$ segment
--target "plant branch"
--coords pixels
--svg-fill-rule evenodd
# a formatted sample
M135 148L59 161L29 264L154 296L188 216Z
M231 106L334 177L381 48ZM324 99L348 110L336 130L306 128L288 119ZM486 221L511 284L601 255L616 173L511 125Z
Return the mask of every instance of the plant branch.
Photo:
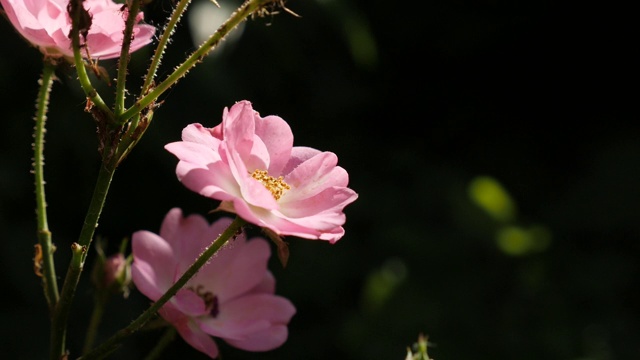
M159 96L175 84L191 70L194 66L202 61L206 55L218 45L222 39L226 36L243 21L266 5L272 3L281 3L277 0L247 0L220 26L216 32L195 51L162 82L148 92L141 94L142 97L137 100L132 106L119 116L118 120L119 124L123 124L130 118L139 113L150 105L156 102Z
M122 47L118 64L118 71L116 89L115 114L119 114L123 111L125 104L126 82L126 78L128 70L128 65L130 57L130 47L133 37L133 30L135 23L137 14L139 13L140 7L140 0L134 0L127 2L128 6L128 15L126 20Z
M82 246L77 243L73 243L71 247L72 253L72 259L64 283L63 289L58 303L57 303L52 322L51 333L51 337L50 360L59 360L67 356L66 349L66 338L68 319L72 301L74 296L83 266L83 258L87 250L86 246Z
M69 35L71 39L74 55L74 61L77 72L79 82L87 97L87 109L92 109L95 105L101 113L111 119L115 118L112 112L100 96L97 91L93 86L86 71L84 61L81 54L81 50L85 48L80 43L80 30L84 29L88 31L87 25L82 23L81 19L85 19L91 15L83 8L83 0L71 0L68 5L67 10L72 20L72 27Z
M56 278L53 255L55 248L52 243L51 236L48 226L45 192L44 167L44 139L46 130L45 125L47 117L49 98L53 83L55 79L55 64L45 59L44 63L42 77L39 82L40 86L36 107L33 150L34 150L33 166L34 170L35 180L36 209L38 244L40 247L41 260L37 255L34 261L34 268L37 270L42 270L38 275L42 276L45 295L49 308L51 314L59 299L58 287Z
M192 0L180 0L176 7L175 7L163 32L159 40L159 42L154 54L143 85L141 94L143 95L147 93L151 87L155 78L157 70L161 62L163 54L174 31L183 14L186 10L191 1Z
M85 218L84 223L79 238L78 243L74 243L75 246L72 260L69 266L62 290L60 299L54 313L54 321L53 337L55 341L52 344L52 359L57 352L59 358L64 350L65 334L67 329L68 315L83 268L88 249L91 243L95 229L98 225L98 221L115 171L115 166L102 163L91 202ZM78 254L76 247L83 250ZM59 332L61 335L54 335Z

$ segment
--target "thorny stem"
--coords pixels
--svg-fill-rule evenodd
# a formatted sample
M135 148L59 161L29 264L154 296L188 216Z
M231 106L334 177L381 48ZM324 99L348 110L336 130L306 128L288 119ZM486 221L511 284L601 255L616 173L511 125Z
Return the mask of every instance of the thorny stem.
M266 5L270 3L279 2L278 0L247 0L220 26L216 32L195 51L162 82L138 99L134 104L118 117L118 123L123 124L135 115L155 102L158 98L162 94L182 78L212 50L218 45L220 41L234 29L238 25L252 14Z
M186 10L191 1L192 0L180 0L170 17L168 22L164 29L163 33L160 38L159 42L154 54L143 85L141 94L146 94L149 90L152 84L159 66L161 62L164 52L177 24Z
M68 319L72 301L74 296L83 266L83 259L86 254L87 247L74 243L71 245L72 257L61 294L60 299L56 306L53 317L52 322L50 357L51 360L60 360L66 356L66 338Z
M145 112L144 117L139 114L135 115L131 122L127 131L120 141L116 150L118 159L119 158L121 162L132 150L137 144L148 128L153 116L153 109ZM142 118L142 123L140 122Z
M55 335L52 338L52 359L63 355L65 344L65 336L67 329L68 316L79 279L83 269L85 259L87 255L87 250L91 243L95 229L98 225L98 221L115 171L115 166L102 163L91 201L79 238L78 243L73 243L76 247L82 249L78 254L74 247L73 257L68 269L62 290L61 297L56 307L53 320L54 326L53 333L60 333L59 337Z
M88 14L82 4L83 0L71 0L68 9L71 10L69 15L72 17L72 27L70 33L70 37L72 41L74 56L74 60L79 82L85 93L92 105L87 107L96 106L99 110L101 112L110 118L113 118L113 113L105 103L93 86L86 71L83 59L81 55L80 34L79 24L82 14Z
M52 237L48 227L45 193L44 166L44 144L46 116L48 109L49 97L55 77L55 64L46 59L44 63L42 77L39 82L40 86L36 108L33 150L34 150L33 167L35 178L36 209L38 242L42 259L34 258L34 265L37 270L40 265L40 260L42 260L41 274L44 288L45 296L47 300L50 312L52 312L59 299L58 289L55 271L53 255L54 249L51 238Z
M128 64L130 57L130 46L133 39L133 28L135 24L136 17L140 9L140 0L132 0L128 8L128 15L126 21L122 46L122 48L118 64L118 73L116 89L115 114L118 114L122 112L124 108L125 95L126 91L126 79L128 68Z
M82 360L101 359L115 351L123 339L139 330L155 315L157 311L177 293L209 260L227 241L240 231L242 227L246 222L239 217L237 217L224 232L206 249L174 284L153 304L136 319L132 322L126 328L122 329L105 342L87 354L81 357Z

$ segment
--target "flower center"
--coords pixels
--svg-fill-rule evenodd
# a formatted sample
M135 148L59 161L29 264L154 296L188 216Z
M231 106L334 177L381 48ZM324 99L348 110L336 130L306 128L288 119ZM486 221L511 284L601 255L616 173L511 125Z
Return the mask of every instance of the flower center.
M290 185L285 182L282 176L276 178L269 176L267 171L263 170L256 170L250 175L255 179L259 181L272 193L273 197L277 200L283 195L285 191L290 189Z
M200 297L202 298L205 304L205 308L210 314L215 319L219 313L219 304L218 297L213 294L213 293L209 291L205 291L204 286L199 284L196 288L190 287L189 289L196 293Z

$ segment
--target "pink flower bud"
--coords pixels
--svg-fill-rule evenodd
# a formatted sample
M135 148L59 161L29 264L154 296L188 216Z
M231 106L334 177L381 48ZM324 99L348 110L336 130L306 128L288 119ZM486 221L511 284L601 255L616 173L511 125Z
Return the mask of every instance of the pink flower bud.
M105 287L109 287L118 279L122 278L123 274L126 269L126 261L123 254L119 253L110 257L105 261L103 270L104 274L103 282Z

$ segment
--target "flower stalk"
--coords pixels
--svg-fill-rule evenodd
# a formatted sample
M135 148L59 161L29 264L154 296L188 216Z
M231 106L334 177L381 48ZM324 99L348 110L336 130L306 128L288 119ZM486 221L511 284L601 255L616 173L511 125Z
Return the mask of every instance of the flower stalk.
M87 212L78 242L72 246L72 252L73 256L68 269L64 283L62 288L61 297L56 307L53 318L53 332L61 334L52 336L52 359L61 356L64 352L65 335L67 330L68 315L83 268L85 259L87 255L87 250L90 245L93 238L94 232L98 225L98 221L115 171L115 167L103 164L100 169L97 181L89 208Z
M68 319L72 301L74 296L83 266L83 259L86 255L87 247L79 245L77 242L71 245L72 256L68 272L67 273L62 291L54 312L51 327L51 337L50 360L58 360L66 356L66 339Z
M136 20L136 18L140 10L140 0L134 0L127 2L128 12L124 33L124 35L121 52L118 64L118 71L116 88L115 113L117 115L123 111L125 104L126 82L126 78L128 70L128 65L130 57L130 48L133 37L133 30Z
M46 116L48 109L49 98L53 83L55 79L55 64L45 59L43 66L43 70L42 77L39 82L40 86L36 107L33 150L34 154L33 162L35 181L36 207L38 243L42 255L42 259L35 258L35 269L40 269L43 283L45 296L47 300L50 312L52 312L59 298L58 288L55 271L53 253L55 249L52 243L52 235L48 227L45 192L44 167L44 143ZM38 263L42 260L42 264Z
M68 7L69 15L72 20L72 27L69 35L72 42L74 62L79 82L87 97L87 108L96 116L94 106L98 109L101 118L105 117L114 118L113 112L109 108L93 86L86 70L84 60L81 53L82 47L80 43L80 30L86 26L81 19L86 19L91 16L84 8L82 4L83 0L71 0Z

